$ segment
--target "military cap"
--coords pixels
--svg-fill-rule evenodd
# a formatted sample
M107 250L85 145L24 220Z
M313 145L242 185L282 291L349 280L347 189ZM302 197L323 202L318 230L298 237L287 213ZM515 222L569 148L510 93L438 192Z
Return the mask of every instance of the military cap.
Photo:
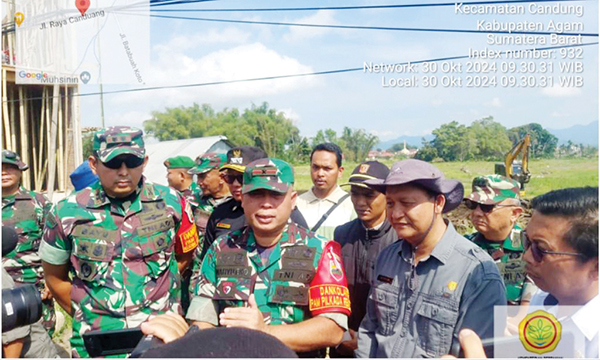
M143 159L145 156L145 149L142 130L134 127L122 126L115 126L101 129L94 134L93 145L93 149L100 161L105 163L120 155L129 154Z
M16 166L20 169L19 170L23 171L28 169L28 165L21 161L21 159L19 155L15 152L5 149L3 149L2 154L2 163L11 164Z
M487 175L474 178L472 185L472 193L465 198L477 203L486 204L497 204L506 199L515 199L519 200L519 195L520 187L518 182L512 179L499 175Z
M182 168L187 169L194 167L194 162L190 157L186 156L178 156L170 158L169 158L163 162L164 166L168 169Z
M384 164L380 162L376 161L368 161L360 164L354 169L347 183L341 184L341 186L345 186L349 185L362 187L369 188L364 182L368 180L378 179L385 180L390 171L388 167Z
M257 147L249 146L240 146L242 147L231 148L227 153L227 163L219 169L221 170L230 169L241 172L244 172L246 165L253 161L258 159L267 158L268 156L263 150Z
M205 153L197 158L195 162L195 166L188 170L188 173L193 174L199 174L207 172L214 169L218 169L222 167L227 162L227 158L226 154L209 153Z
M286 162L279 159L264 158L254 161L248 164L245 169L242 190L242 195L260 189L264 189L280 193L286 193L288 189L294 182L294 175L291 166Z

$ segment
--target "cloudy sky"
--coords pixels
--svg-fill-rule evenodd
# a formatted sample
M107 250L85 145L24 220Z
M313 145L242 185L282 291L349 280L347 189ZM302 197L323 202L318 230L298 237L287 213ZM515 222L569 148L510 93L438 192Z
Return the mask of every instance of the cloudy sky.
M559 87L560 69L561 56L558 50L552 63L554 87L502 87L500 77L514 75L519 83L522 75L533 75L540 82L541 73L501 73L500 67L504 57L495 61L499 71L494 74L466 74L467 59L453 61L462 65L461 73L443 74L438 64L436 88L423 86L423 65L417 65L418 88L382 87L382 75L360 71L211 86L158 90L104 95L106 125L127 124L141 126L153 111L162 111L166 108L206 103L218 110L235 107L242 109L264 101L291 117L304 136L313 136L319 129L330 128L339 131L345 126L365 129L379 136L382 141L404 135L421 136L449 121L467 124L482 117L491 116L508 128L535 121L549 128L563 128L578 124L586 124L598 119L598 45L583 47L582 64L583 87ZM467 55L470 50L496 50L540 48L551 46L548 35L546 45L488 45L485 33L464 33L334 29L197 21L151 17L150 22L150 68L145 77L146 86L167 86L297 74L363 67L365 63L398 63ZM561 2L584 7L583 15L515 15L456 15L454 6L384 9L251 12L150 12L156 15L313 24L358 25L362 26L477 30L477 21L516 22L540 22L545 26L551 20L563 23L583 23L585 33L598 33L598 1ZM244 1L223 0L161 7L159 9L204 9L342 6L391 4L387 2L345 1ZM81 97L82 126L100 126L100 96ZM467 75L496 76L496 87L466 87ZM444 74L463 78L462 87L443 87L440 83ZM103 91L141 87L106 84ZM98 85L81 86L81 93L96 93ZM407 78L409 74L382 74L387 78ZM598 36L581 38L584 43L597 42ZM415 0L395 3L433 3L433 1ZM539 70L542 61L532 61ZM521 60L515 60L516 67L521 66Z

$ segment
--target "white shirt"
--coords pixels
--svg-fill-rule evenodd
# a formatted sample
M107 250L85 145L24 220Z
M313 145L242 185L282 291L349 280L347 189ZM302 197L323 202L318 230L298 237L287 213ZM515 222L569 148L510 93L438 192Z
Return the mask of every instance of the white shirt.
M599 348L600 316L600 296L597 295L582 306L568 319L559 317L558 319L561 323L564 332L569 330L574 334L576 342L576 352L575 356L590 358L598 358L600 353ZM544 307L544 302L550 294L539 289L533 296L530 305L530 312L536 309L533 307ZM557 315L559 304L549 307L545 307L545 311ZM577 338L585 338L585 345L577 346Z
M312 188L298 197L296 203L297 207L302 214L308 225L312 229L327 211L343 197L348 194L337 185L333 192L323 199L319 199L314 193ZM328 240L333 240L334 231L336 227L352 220L357 217L352 203L350 197L347 197L328 217L326 221L319 228L316 233L324 237Z

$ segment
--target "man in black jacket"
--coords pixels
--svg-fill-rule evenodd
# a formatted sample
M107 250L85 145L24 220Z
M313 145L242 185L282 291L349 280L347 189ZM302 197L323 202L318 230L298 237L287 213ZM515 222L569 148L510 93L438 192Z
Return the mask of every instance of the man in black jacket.
M358 218L337 227L334 233L334 240L342 245L342 254L350 295L352 312L349 318L349 329L342 342L332 354L336 357L353 357L354 351L357 347L356 333L365 314L367 298L369 293L371 275L374 264L381 250L387 246L398 240L397 234L386 219L386 200L385 195L364 185L364 181L374 179L385 179L389 173L389 167L377 161L370 161L358 165L354 170L347 184L341 184L351 186L351 199Z

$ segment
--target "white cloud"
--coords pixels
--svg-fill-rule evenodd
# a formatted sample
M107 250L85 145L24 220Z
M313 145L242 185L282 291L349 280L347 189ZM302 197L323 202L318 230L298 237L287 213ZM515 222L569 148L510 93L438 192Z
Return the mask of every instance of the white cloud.
M378 136L380 141L385 141L389 140L394 139L400 136L400 133L396 131L386 130L381 131L375 130L370 130L369 132L373 135Z
M502 105L501 101L499 97L494 97L491 102L487 102L483 104L486 106L497 107L501 107Z
M291 120L294 125L298 126L301 120L300 119L300 115L290 108L285 108L287 109L283 109L279 110L279 111L284 113L285 117Z
M141 128L144 121L151 119L152 115L148 112L144 111L126 111L128 112L121 113L111 114L106 117L106 122L107 126L113 126L122 125L133 126Z
M174 52L166 46L156 46L158 61L153 64L147 82L149 86L163 86L208 83L314 72L311 67L302 64L296 59L280 54L260 43L253 43L211 53L198 59L180 52ZM154 108L168 106L179 106L195 102L212 104L216 109L220 106L231 106L231 99L262 101L267 96L313 87L321 84L323 80L317 77L307 76L269 80L253 81L211 86L203 86L160 90L125 94L114 100L119 105L140 102L152 104Z
M566 113L556 111L553 111L551 114L552 117L568 117L572 115L568 113Z
M579 95L582 93L581 89L576 87L562 87L558 85L553 86L542 89L542 94L551 97L571 97Z
M336 30L329 28L301 27L296 26L290 26L290 33L284 36L284 40L291 42L294 41L304 40L316 37L322 36L327 33ZM292 21L287 22L309 24L339 25L339 24L334 18L334 11L319 10L315 14Z
M196 48L202 45L225 44L242 44L248 41L251 35L249 32L245 32L233 27L229 27L220 31L216 29L210 29L204 32L188 35L177 35L170 39L168 43L159 44L154 47L154 51L163 52L173 51L173 49L177 49L179 51Z

